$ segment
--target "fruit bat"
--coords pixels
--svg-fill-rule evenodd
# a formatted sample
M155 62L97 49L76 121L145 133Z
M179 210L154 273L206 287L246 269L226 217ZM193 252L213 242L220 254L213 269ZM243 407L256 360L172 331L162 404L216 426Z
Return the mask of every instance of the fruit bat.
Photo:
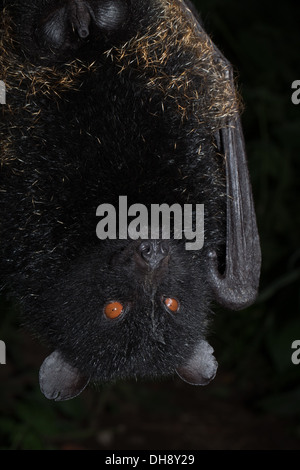
M206 385L216 374L217 362L207 341L214 303L236 311L254 303L258 288L260 268L260 248L237 97L232 68L206 33L192 3L180 0L1 0L0 78L5 85L6 103L1 105L0 193L1 287L19 302L24 326L34 332L51 350L41 367L39 377L41 390L48 399L65 400L76 397L89 383L177 375L190 384ZM181 239L171 232L169 239L147 237L127 237L116 231L117 237L96 237L97 209L102 204L116 207L121 196L131 205L142 204L146 209L159 205L196 208L198 203L204 206L204 243L201 249L187 251L184 226Z

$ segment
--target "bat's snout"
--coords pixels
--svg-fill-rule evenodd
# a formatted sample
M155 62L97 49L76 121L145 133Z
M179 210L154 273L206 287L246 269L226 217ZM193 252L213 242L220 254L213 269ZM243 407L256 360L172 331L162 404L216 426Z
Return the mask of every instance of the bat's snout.
M151 269L152 270L157 269L162 263L162 262L167 260L170 250L168 242L164 240L143 240L139 245L137 249L138 259L137 257L138 264Z

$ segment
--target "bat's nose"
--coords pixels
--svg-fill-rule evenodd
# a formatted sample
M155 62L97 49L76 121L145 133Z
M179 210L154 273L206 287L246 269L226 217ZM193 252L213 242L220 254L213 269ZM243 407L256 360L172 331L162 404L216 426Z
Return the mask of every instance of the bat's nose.
M152 269L157 268L164 259L168 256L169 252L169 245L167 241L163 240L143 240L140 244L138 248L138 252L143 261Z

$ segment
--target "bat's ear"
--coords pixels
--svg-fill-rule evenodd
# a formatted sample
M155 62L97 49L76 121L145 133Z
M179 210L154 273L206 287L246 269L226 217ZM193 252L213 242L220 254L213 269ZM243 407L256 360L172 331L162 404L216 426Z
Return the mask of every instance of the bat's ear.
M202 340L196 347L192 355L186 364L177 369L177 373L180 378L186 382L192 385L206 385L212 380L213 380L217 372L218 364L213 354L214 350L206 341Z
M40 389L47 399L58 401L65 401L76 397L85 389L91 379L84 376L75 368L65 361L60 352L55 351L45 359L40 369L39 375Z
M58 50L74 49L84 40L90 36L92 30L98 30L104 33L110 33L122 27L126 21L128 14L127 2L123 0L101 0L97 3L90 0L69 0L62 3L58 3L55 8L45 12L40 22L36 32L37 39L41 45L46 46L51 49Z

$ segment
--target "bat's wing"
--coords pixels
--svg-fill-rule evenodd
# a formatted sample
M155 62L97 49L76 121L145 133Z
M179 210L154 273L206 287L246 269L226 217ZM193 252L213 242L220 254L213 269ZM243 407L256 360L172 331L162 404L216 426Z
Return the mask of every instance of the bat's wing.
M216 136L216 141L220 151L225 155L226 163L227 209L226 261L226 268L224 274L219 274L217 256L215 252L211 252L209 261L210 269L209 281L215 294L215 298L221 305L234 310L242 309L253 303L257 294L259 282L261 262L261 254L250 180L248 171L243 134L240 117L238 116L224 121L224 126ZM194 9L189 1L178 0L184 14L193 25L195 33L203 42L203 35L206 34L194 13ZM208 37L215 52L215 58L224 65L225 72L232 87L232 91L235 95L235 87L232 67Z
M226 161L227 207L226 259L226 269L223 275L219 274L216 252L210 252L210 282L213 288L216 299L219 303L231 309L236 310L247 307L255 301L258 289L261 263L260 245L251 188L246 159L244 142L240 119L229 122L227 127L221 130L219 136L221 148L225 155Z

